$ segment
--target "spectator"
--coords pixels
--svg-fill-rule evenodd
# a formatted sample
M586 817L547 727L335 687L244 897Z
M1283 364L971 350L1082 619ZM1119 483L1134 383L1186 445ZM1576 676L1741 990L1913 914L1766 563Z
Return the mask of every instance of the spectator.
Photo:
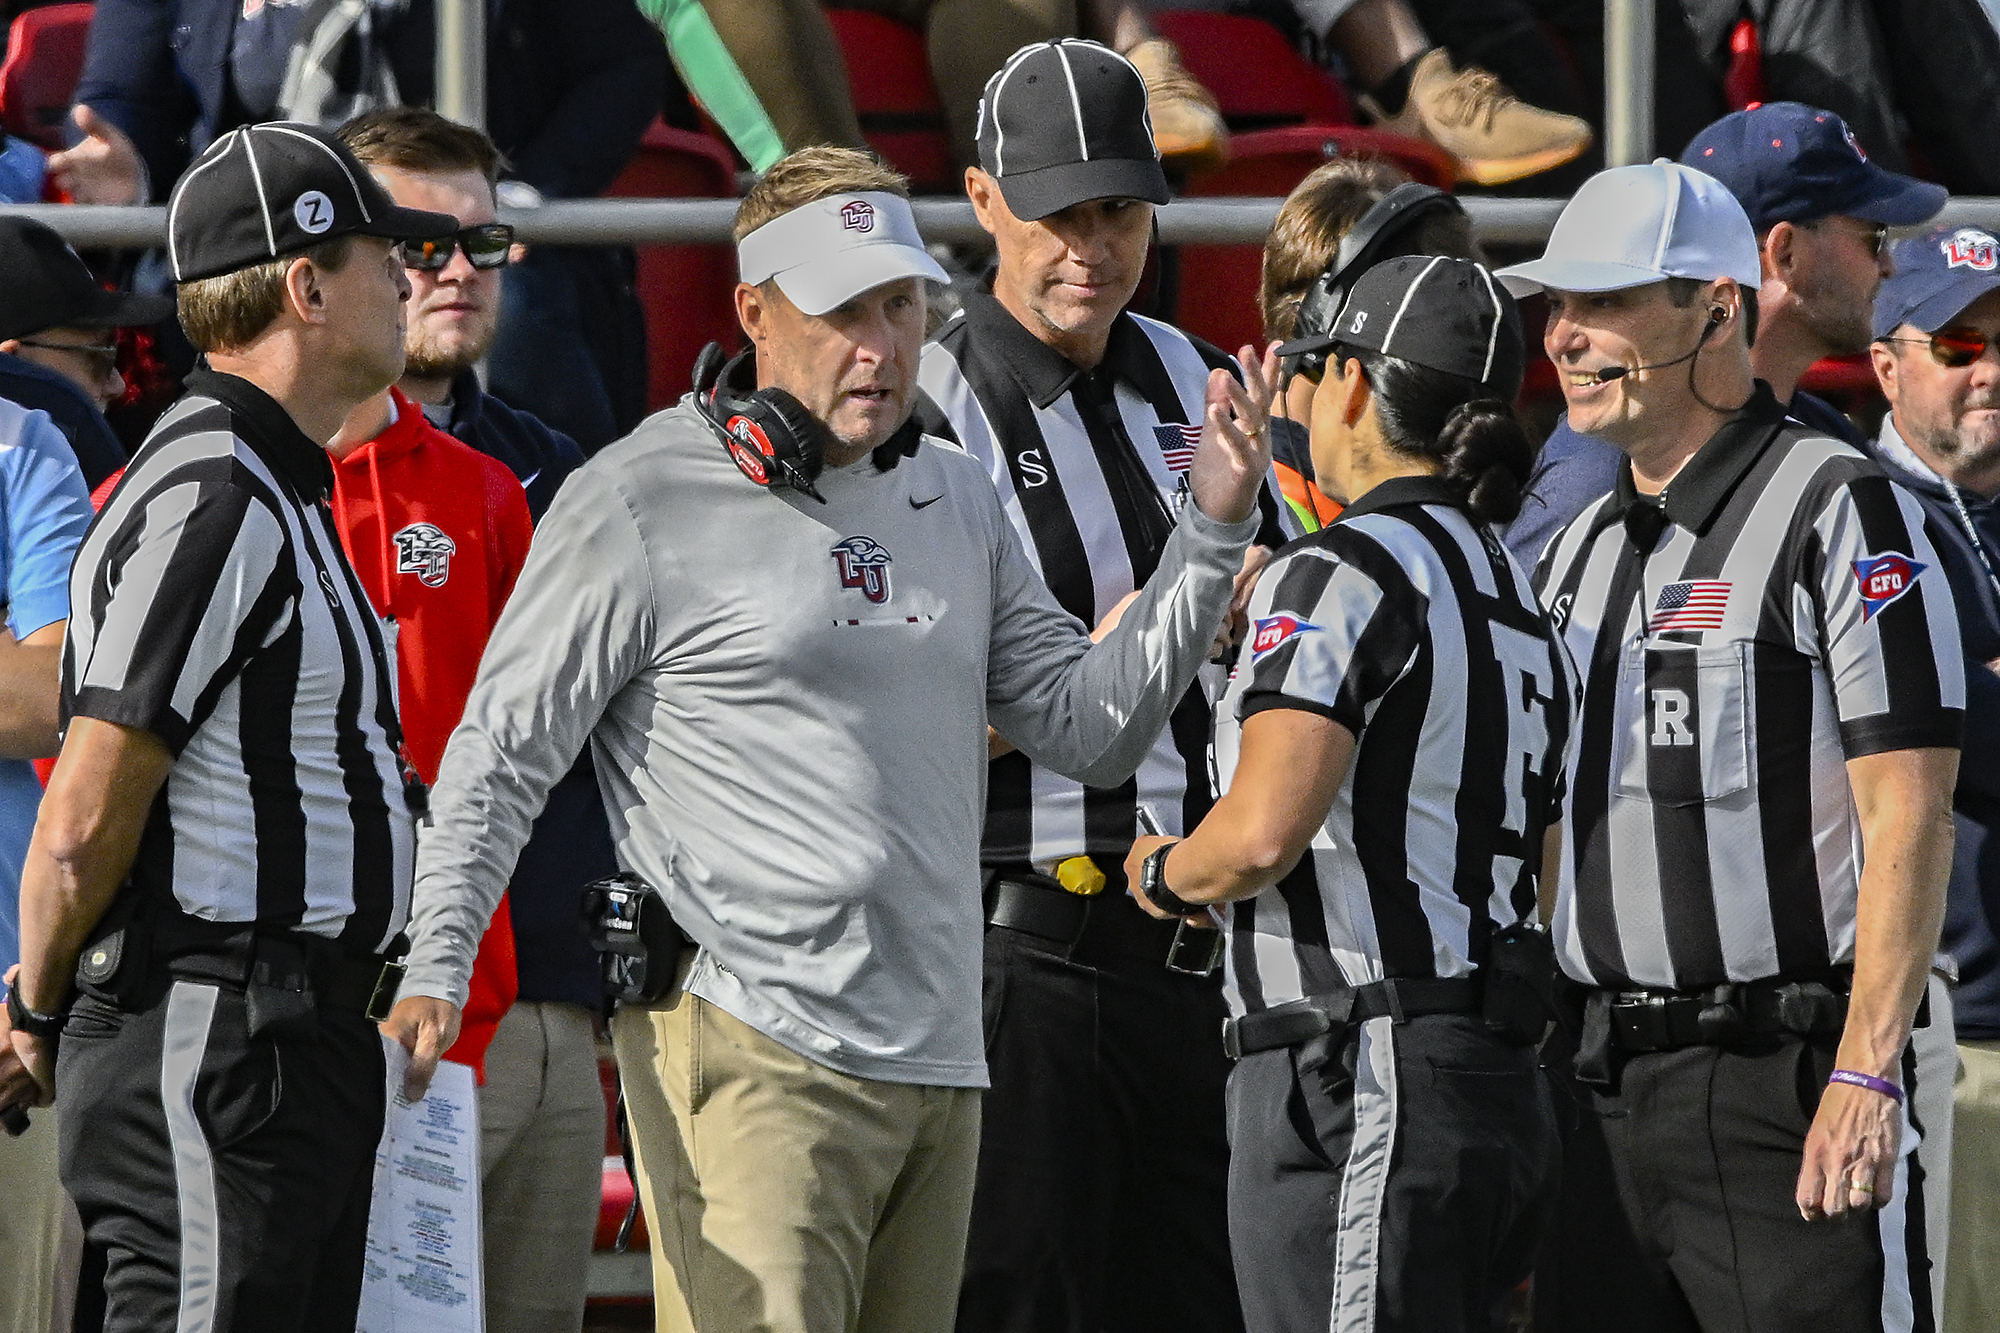
M1562 970L1576 985L1578 1122L1565 1151L1560 1228L1537 1275L1538 1328L1792 1331L1907 1325L1910 1309L1927 1307L1923 1149L1905 1129L1903 1101L1916 1075L1908 1037L1931 970L1949 867L1949 803L1965 697L1952 603L1915 503L1851 446L1793 422L1768 385L1754 380L1747 334L1749 292L1763 279L1758 243L1742 206L1711 176L1666 162L1600 173L1564 208L1542 258L1500 272L1515 292L1545 291L1551 308L1543 344L1560 375L1573 426L1615 442L1627 456L1614 489L1555 536L1535 580L1584 680L1558 873L1553 933ZM1639 369L1690 361L1686 376Z
M1483 260L1462 208L1448 194L1414 185L1391 165L1343 157L1316 167L1287 197L1265 242L1260 282L1260 306L1266 340L1281 342L1327 333L1353 280L1380 260L1409 252ZM1308 435L1313 397L1325 358L1315 354L1285 359L1283 389L1272 420L1274 466L1290 509L1306 531L1316 531L1337 516L1341 507L1325 497L1314 481Z
M22 870L42 793L40 782L27 760L56 753L61 645L69 612L68 568L90 519L88 493L64 437L44 413L0 400L0 587L6 595L6 635L0 635L0 968L12 997L20 951L19 904ZM0 1139L0 1326L25 1333L58 1333L70 1329L81 1248L80 1226L58 1178L56 1115L38 1113L29 1124L23 1108L40 1100L35 1080L15 1044L9 1011L0 1011L0 1113L10 1136ZM19 225L0 219L0 291L12 298L18 279L33 279L10 262L19 256Z
M1328 1328L1486 1330L1528 1272L1554 1196L1559 1157L1555 1117L1535 1053L1547 1025L1548 942L1535 920L1540 851L1555 833L1575 688L1567 656L1522 573L1485 530L1517 504L1533 452L1507 404L1518 392L1526 357L1519 317L1483 266L1435 256L1403 256L1366 270L1326 330L1283 346L1329 362L1314 401L1312 444L1320 475L1347 508L1340 521L1286 549L1265 572L1250 603L1256 636L1220 707L1215 752L1227 791L1185 839L1140 838L1126 863L1133 894L1156 917L1189 919L1226 905L1229 1084L1231 1238L1250 1333Z
M123 393L124 383L115 364L119 346L112 336L118 328L156 324L174 312L171 299L104 290L79 256L51 228L23 218L0 218L0 397L47 412L67 438L89 488L94 489L124 464L124 453L103 417L103 409Z
M374 1154L383 1123L385 1066L373 1015L387 950L403 923L415 823L399 766L391 654L322 506L333 476L323 447L356 404L382 391L403 368L399 307L408 294L395 243L449 234L452 218L396 208L336 140L296 126L257 126L219 138L172 196L168 243L185 328L211 364L154 432L79 550L70 590L78 615L63 644L65 741L23 870L13 1047L47 1096L59 1089L66 1114L60 1171L85 1225L87 1270L102 1274L107 1333L180 1326L352 1328L358 1301ZM52 1060L58 1030L66 1042L59 1076Z
M1205 937L1191 962L1174 956L1175 928L1152 921L1122 894L1124 858L1146 819L1177 832L1213 799L1204 761L1218 667L1185 692L1134 780L1103 788L1075 781L996 740L986 779L985 1053L989 1076L958 1331L1094 1328L1223 1331L1241 1326L1224 1207L1228 1157L1221 1095L1228 1065L1212 1039L1223 1008ZM965 175L975 215L997 244L998 270L923 352L918 418L927 433L960 444L994 481L1019 541L1053 596L1080 622L1105 627L1160 563L1193 453L1188 434L1228 356L1170 326L1124 313L1145 271L1155 211L1169 191L1147 123L1147 88L1136 68L1103 45L1072 39L1023 47L990 80L981 103L980 165ZM1126 1255L1117 1238L1162 1215L1177 1219L1173 1251ZM1266 489L1265 522L1243 580L1286 538L1275 497Z
M624 1007L613 1021L653 1240L660 1327L766 1327L788 1333L861 1327L948 1328L958 1284L985 1072L978 1020L978 830L986 716L1030 751L1099 783L1131 774L1223 621L1267 460L1231 414L1255 411L1241 392L1212 390L1191 505L1152 585L1096 648L1035 578L983 472L961 452L927 442L908 420L925 317L923 279L943 277L921 247L901 179L852 149L799 152L770 170L740 206L738 314L756 350L707 376L701 391L571 478L545 521L445 759L424 848L407 994L461 1001L472 950L541 799L588 739L597 749L623 865L652 883L696 947L658 1007ZM441 1003L423 1020L433 1045L456 1017Z
M274 58L241 37L240 9L275 17L304 7L239 5L235 0L102 0L95 9L74 115L83 142L50 160L51 175L77 202L126 204L162 198L191 157L232 126L267 118L275 109L245 104L244 88L278 86L255 62ZM486 127L510 166L514 204L599 195L622 170L658 109L666 59L660 41L628 0L498 0L488 8L486 58ZM497 393L557 424L594 450L634 423L643 412L643 367L633 353L644 324L623 272L630 258L596 249L540 247L518 268L491 357L491 382ZM402 101L420 106L433 100L435 15L432 0L415 0L376 36Z
M1806 370L1822 357L1859 353L1867 347L1872 303L1886 269L1886 228L1918 223L1936 214L1946 200L1943 189L1883 169L1869 161L1845 124L1831 113L1791 103L1774 103L1723 117L1694 138L1681 161L1723 182L1750 217L1759 245L1761 282L1749 327L1753 370L1795 417L1820 432L1860 446L1863 437L1838 409L1796 386ZM1565 417L1545 445L1521 517L1507 529L1506 542L1523 562L1537 560L1550 536L1612 486L1622 455L1606 441L1579 435ZM1682 375L1682 360L1636 373Z
M476 960L464 1030L447 1058L464 1061L481 1048L482 1206L488 1329L493 1333L576 1330L582 1320L601 1182L604 1108L597 1067L598 966L579 925L580 886L617 870L593 764L586 753L551 793ZM398 387L431 421L512 468L537 516L582 459L572 442L481 391L474 366L492 337L508 247L493 226L497 155L486 136L427 111L408 108L364 114L339 133L399 204L453 213L462 230L429 248L406 247L412 292L406 342L410 357ZM484 634L468 654L444 659L464 672L450 690L449 722L456 723ZM440 730L419 764L433 769L446 735ZM416 586L398 577L415 597L430 596L420 571ZM475 1031L475 1013L489 1015L484 1036Z
M1872 361L1890 408L1871 451L1891 477L1916 497L1956 603L1967 684L1966 750L1984 757L2000 734L2000 539L2000 373L1993 350L2000 341L2000 241L1981 229L1940 227L1895 246L1894 271L1876 300ZM1948 1333L1972 1333L2000 1325L2000 1288L1991 1259L2000 1240L2000 969L1994 904L2000 901L2000 872L1993 863L1991 835L2000 824L2000 787L1986 763L1962 764L1953 804L1956 835L1941 947L1956 963L1959 986L1950 1006L1957 1025L1958 1074L1949 1191L1948 1257L1940 1327Z

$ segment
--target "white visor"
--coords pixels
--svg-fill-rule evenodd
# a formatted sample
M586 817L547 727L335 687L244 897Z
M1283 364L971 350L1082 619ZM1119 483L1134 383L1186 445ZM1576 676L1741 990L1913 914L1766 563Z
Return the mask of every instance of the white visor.
M741 280L755 286L774 278L788 299L807 315L819 317L862 292L891 281L914 276L944 283L950 279L925 250L908 201L887 191L833 195L795 208L745 236L737 245Z

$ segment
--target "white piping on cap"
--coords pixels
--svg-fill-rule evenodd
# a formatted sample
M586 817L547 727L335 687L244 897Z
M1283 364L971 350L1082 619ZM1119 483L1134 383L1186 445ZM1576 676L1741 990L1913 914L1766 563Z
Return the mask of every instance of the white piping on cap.
M250 130L244 129L241 138L252 175L262 223L267 242L267 251L270 256L275 257L278 251L275 242L273 222L262 176L256 160Z
M1443 262L1443 256L1433 256L1408 287L1387 332L1384 336L1382 350L1385 355L1393 355L1392 346L1396 331L1422 283L1439 263Z
M186 173L170 197L169 211L168 242L170 264L176 281L182 281L182 273L175 240L176 232L175 219L189 185L196 175L217 165L229 152L229 139L245 132L241 128L228 132L214 147L205 161L200 162Z
M304 141L326 154L341 171L349 186L364 222L370 224L374 221L368 210L364 196L355 179L338 153L319 139L281 123L275 123L260 127L271 132L287 134Z
M1475 264L1475 271L1480 275L1486 286L1493 303L1493 319L1484 366L1480 378L1483 385L1490 377L1497 350L1498 333L1504 318L1504 312L1491 275L1483 265Z
M1000 114L1000 98L1007 80L1019 65L1032 55L1039 47L1031 46L1018 50L989 82L987 94L982 99L982 105L990 105L996 136L994 155L995 166L994 175L1004 177L1004 122Z
M1080 105L1080 99L1066 49L1070 41L1066 40L1054 46L1067 83L1079 145L1080 161L1090 161L1090 156L1086 131Z

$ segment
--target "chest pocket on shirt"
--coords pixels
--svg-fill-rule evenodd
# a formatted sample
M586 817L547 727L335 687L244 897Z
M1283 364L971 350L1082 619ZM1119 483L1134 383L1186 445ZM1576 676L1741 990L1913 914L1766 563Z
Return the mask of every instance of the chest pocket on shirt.
M1620 665L1621 726L1614 754L1614 784L1617 795L1676 807L1725 799L1748 788L1751 782L1747 734L1748 711L1753 705L1748 686L1749 644L1740 642L1700 646L1655 642L1629 644Z

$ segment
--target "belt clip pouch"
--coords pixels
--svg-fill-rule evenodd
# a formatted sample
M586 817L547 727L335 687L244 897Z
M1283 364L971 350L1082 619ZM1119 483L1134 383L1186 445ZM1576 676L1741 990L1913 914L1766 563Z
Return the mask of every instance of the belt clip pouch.
M590 944L599 954L604 995L611 1002L654 1003L664 997L672 986L687 939L674 922L657 890L637 874L625 872L586 884L582 891L583 916Z
M150 919L140 908L139 895L128 890L122 892L99 926L97 935L80 952L75 979L79 990L127 1009L136 1006L151 954Z
M244 993L249 1036L254 1037L311 1031L316 1019L316 1005L306 951L294 942L264 936L255 940L254 955Z
M1547 932L1522 921L1497 932L1491 938L1483 975L1482 1019L1500 1041L1523 1047L1541 1042L1556 1012L1552 994L1555 965L1553 943Z
M1623 1053L1617 1048L1613 1035L1612 996L1606 992L1595 992L1585 1003L1576 1052L1573 1059L1574 1076L1580 1082L1608 1093L1618 1086L1623 1063Z

